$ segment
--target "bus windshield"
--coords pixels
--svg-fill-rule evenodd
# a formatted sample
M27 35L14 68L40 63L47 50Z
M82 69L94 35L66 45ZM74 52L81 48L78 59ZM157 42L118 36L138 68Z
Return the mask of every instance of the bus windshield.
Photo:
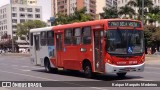
M144 51L144 39L143 41L144 37L143 32L142 30L123 30L117 29L119 30L107 30L106 45L106 51L110 54L116 54L120 55L129 54L142 54Z

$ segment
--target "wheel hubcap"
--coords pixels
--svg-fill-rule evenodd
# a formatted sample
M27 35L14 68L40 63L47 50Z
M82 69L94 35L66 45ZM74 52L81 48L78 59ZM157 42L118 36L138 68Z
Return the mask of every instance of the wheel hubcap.
M48 61L45 66L47 72L48 70L49 72L49 66Z
M88 74L89 74L89 69L88 65L85 69L85 73Z

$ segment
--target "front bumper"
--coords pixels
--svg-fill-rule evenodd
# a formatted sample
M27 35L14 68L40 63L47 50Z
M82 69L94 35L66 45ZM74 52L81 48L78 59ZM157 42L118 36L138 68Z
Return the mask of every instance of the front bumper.
M106 63L105 66L105 73L117 73L130 72L140 72L144 71L144 65L146 64L143 63L138 65L134 65L120 66L112 65L108 63Z

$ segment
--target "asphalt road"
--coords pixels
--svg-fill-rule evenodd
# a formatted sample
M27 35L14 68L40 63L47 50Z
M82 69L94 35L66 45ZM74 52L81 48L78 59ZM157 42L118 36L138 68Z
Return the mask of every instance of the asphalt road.
M61 70L57 73L56 74L52 73L46 73L44 69L44 67L35 66L31 65L30 60L29 62L29 57L17 56L6 56L0 55L0 81L160 81L160 58L155 56L155 57L152 56L146 57L146 62L145 71L140 73L136 72L132 73L128 73L126 77L124 78L120 78L115 75L116 74L100 75L95 75L93 79L88 79L84 78L82 73L78 72L64 71ZM159 88L157 87L153 88L153 87L113 87L80 87L84 85L79 84L77 85L76 83L77 87L63 87L39 88L0 88L0 90L33 90L31 89L38 90L80 90L118 90L116 89L123 90L129 90L127 89L134 90L140 90L138 89L145 90L149 90L153 89L155 90L159 90ZM58 82L61 84L63 84L63 82Z

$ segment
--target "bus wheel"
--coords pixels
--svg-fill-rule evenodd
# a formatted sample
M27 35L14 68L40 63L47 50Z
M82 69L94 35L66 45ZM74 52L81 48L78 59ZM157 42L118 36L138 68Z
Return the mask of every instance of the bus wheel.
M117 73L118 77L125 77L127 73Z
M46 60L44 64L46 72L52 72L52 68L51 68L49 60Z
M83 68L84 72L86 78L91 78L92 76L92 72L91 65L88 63L86 63Z

